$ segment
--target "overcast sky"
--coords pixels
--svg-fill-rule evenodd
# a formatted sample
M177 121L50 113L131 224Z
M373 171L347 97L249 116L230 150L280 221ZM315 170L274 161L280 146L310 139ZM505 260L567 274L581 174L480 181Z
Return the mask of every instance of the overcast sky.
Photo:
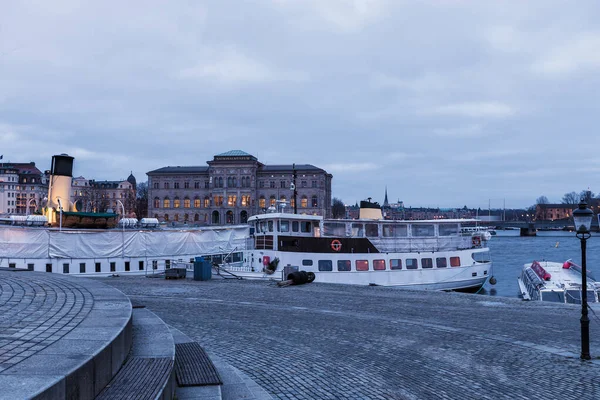
M125 179L132 170L139 182L147 180L147 171L170 165L204 165L216 154L237 148L252 154L265 164L312 164L333 173L333 195L350 204L370 196L382 203L386 184L390 201L403 200L406 206L475 207L527 207L541 194L558 203L565 192L587 189L600 193L599 125L600 115L600 4L597 0L559 1L359 0L69 1L0 1L0 150L5 162L35 162L40 169L49 169L52 154L67 153L75 157L75 174L99 180Z

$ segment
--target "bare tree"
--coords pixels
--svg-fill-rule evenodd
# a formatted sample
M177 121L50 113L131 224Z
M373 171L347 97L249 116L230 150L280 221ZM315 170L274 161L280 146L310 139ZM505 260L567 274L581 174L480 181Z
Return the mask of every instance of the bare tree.
M548 204L550 203L547 197L543 195L536 199L536 204Z
M562 203L565 204L578 204L580 200L580 195L577 193L573 191L565 194L562 199Z
M581 191L580 196L580 200L582 200L586 202L588 204L590 204L592 199L595 197L595 194L591 191L588 189L589 190L585 190Z
M332 214L333 218L344 218L346 214L346 211L344 203L339 199L337 198L333 198L332 201Z
M148 216L148 182L142 182L137 184L136 201L136 205L135 210L137 218L144 218Z

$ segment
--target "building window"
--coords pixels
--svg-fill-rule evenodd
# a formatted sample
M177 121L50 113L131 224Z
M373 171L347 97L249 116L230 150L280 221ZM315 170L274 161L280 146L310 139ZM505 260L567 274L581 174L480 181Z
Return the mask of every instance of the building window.
M195 189L199 189L200 187L200 182L196 181L195 183L194 181L194 187Z
M184 197L184 208L190 208L191 203L190 199L186 197L185 199Z
M264 209L265 207L266 209L266 200L264 196L261 196L259 200L259 207Z
M232 211L230 210L226 212L226 223L229 224L233 224L234 222L234 215Z
M369 269L368 260L356 260L356 271L368 271Z
M205 181L205 186L204 184L205 189L209 189L210 187L210 183L207 179L207 181Z
M29 263L27 264L27 268L29 271L33 271L34 269L34 265L33 263Z
M69 265L68 263L64 263L63 266L63 272L64 274L68 274L69 272Z
M201 202L199 198L195 198L194 201L194 208L200 208L201 206Z
M214 196L213 198L214 202L214 206L219 207L223 205L223 196Z
M280 188L287 188L286 181L282 180L281 182L280 180Z
M227 201L228 206L233 207L235 207L237 203L237 196L235 195L229 195L228 198L228 203Z
M310 183L312 183L312 187L315 188L317 188L317 181L314 180Z
M204 198L204 207L206 208L210 207L210 199L208 196Z
M140 261L138 262L139 266L139 270L141 270L139 271L144 270L144 261Z
M270 181L269 185L271 185L268 187L272 188L275 188L275 181Z
M155 189L159 189L159 184L158 182L154 182L153 184L153 188Z
M184 216L184 221L186 224L189 220L189 214L185 213Z
M154 208L159 208L160 206L160 199L157 197L154 198L154 204L153 202Z
M184 182L184 187L185 189L189 189L189 182L185 181L187 182Z
M259 181L259 186L260 188L264 188L264 181Z
M248 207L250 204L250 195L242 195L241 200L241 206L244 207Z
M195 222L199 221L199 215L197 212L194 216L194 220Z
M85 263L80 263L80 273L85 273L86 271L86 267Z
M130 261L125 261L125 271L130 271Z
M318 199L316 195L313 195L311 201L312 199L311 204L312 202L312 207L318 207Z
M224 186L224 182L222 177L219 177L217 180L218 186L216 187L223 188Z
M46 267L46 272L48 273L52 273L52 265L51 263L47 263L45 267Z
M295 206L295 200L293 197L290 201L290 205L292 208L292 210Z
M175 197L174 202L174 208L180 208L180 201L178 197Z
M169 221L169 216L170 215L166 214L164 216L164 221L168 221L167 222Z
M95 271L96 273L100 273L101 271L101 264L100 262L96 262L95 265Z
M180 187L179 182L175 182L174 185L174 189L179 189Z
M164 189L169 189L169 182L165 182L164 185Z
M110 270L111 272L115 272L116 270L116 262L110 262Z
M170 208L170 200L169 198L165 198L163 201L163 208Z
M337 263L337 270L340 271L346 272L347 271L351 271L351 264L350 260L338 260Z
M174 221L177 222L179 221L179 214L175 213L177 214L174 214Z
M306 196L302 196L301 201L301 207L303 208L307 208L308 206L308 200Z
M273 195L271 195L270 198L270 206L275 206L276 202L276 197Z
M301 181L301 187L306 188L307 186L307 182L305 181Z

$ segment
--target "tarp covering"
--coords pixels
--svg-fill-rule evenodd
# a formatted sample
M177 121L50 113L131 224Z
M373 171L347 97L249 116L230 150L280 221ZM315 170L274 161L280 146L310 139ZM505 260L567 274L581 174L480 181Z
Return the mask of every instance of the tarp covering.
M124 230L54 230L17 227L0 227L0 258L101 258L124 257L177 257L227 253L235 249L240 250L245 249L249 230L247 226L234 226L220 229L136 231Z

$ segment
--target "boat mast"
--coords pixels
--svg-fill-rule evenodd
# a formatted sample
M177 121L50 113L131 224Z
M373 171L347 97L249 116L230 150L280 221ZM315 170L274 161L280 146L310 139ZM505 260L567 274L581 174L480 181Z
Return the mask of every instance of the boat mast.
M294 210L294 214L297 214L297 195L296 182L297 174L295 168L295 163L293 163L293 179L291 187L292 191L293 189Z

